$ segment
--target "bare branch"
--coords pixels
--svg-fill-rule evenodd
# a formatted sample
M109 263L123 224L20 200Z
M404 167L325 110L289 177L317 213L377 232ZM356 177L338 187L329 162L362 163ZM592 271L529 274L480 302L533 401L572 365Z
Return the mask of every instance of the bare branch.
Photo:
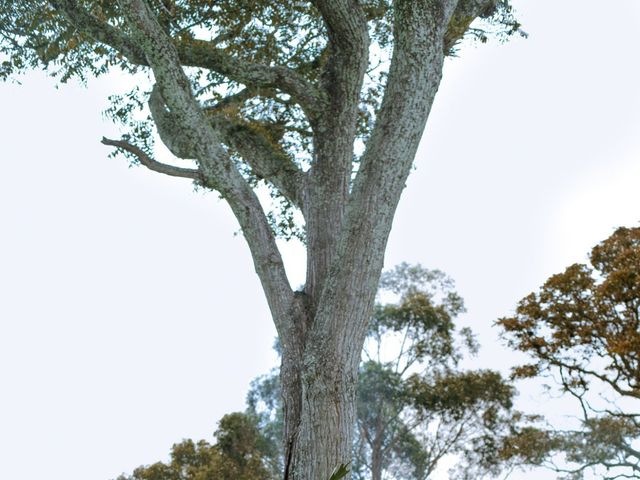
M114 140L103 137L101 143L105 145L112 146L130 153L136 157L142 165L153 171L167 175L176 177L189 178L197 181L202 184L203 178L199 170L179 167L166 164L157 161L151 157L138 147L124 140Z

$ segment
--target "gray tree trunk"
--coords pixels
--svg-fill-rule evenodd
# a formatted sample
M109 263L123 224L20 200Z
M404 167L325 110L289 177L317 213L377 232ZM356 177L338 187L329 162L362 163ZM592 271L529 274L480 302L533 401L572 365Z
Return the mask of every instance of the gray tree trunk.
M309 119L314 130L315 156L303 193L301 207L307 223L307 278L304 291L295 293L290 289L275 240L256 197L219 147L221 143L185 87L186 82L177 57L148 16L145 5L136 0L122 0L142 33L139 40L154 71L160 95L172 115L171 126L182 125L180 143L190 145L194 157L199 159L204 178L225 196L241 225L271 309L283 349L282 380L285 410L286 480L327 480L337 466L350 463L355 412L355 399L359 361L395 210L409 173L440 79L444 56L442 38L453 7L435 0L397 0L396 5L396 40L385 97L355 181L350 185L356 121L360 92L368 62L368 30L357 0L319 1L315 2L327 21L331 48L329 65L321 87L326 96L323 113ZM178 143L167 138L164 142L171 146Z
M328 479L332 472L340 464L351 458L352 431L355 420L355 383L357 369L325 368L325 362L330 362L337 368L339 359L331 358L306 360L302 375L299 394L303 398L300 418L293 441L290 445L286 478Z

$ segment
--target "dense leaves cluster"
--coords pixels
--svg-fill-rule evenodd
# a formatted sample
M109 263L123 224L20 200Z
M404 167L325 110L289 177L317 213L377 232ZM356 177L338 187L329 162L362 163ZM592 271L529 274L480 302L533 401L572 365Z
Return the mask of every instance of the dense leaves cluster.
M217 442L212 445L203 440L196 443L191 440L186 440L172 446L170 463L159 462L152 465L139 467L130 475L122 475L116 480L207 480L211 479L258 480L266 480L278 478L273 465L267 461L272 455L270 443L261 435L253 418L243 413L233 413L224 416L219 423L219 427L215 434Z
M574 264L562 273L552 276L537 293L532 293L520 302L514 316L498 320L509 344L531 356L534 362L514 369L514 376L521 378L550 374L557 380L562 391L572 396L579 402L582 412L581 428L570 431L558 431L528 428L511 438L505 447L504 454L532 464L547 464L576 478L582 478L583 473L591 467L600 467L603 478L640 478L640 453L636 446L640 436L640 425L637 401L640 397L640 228L619 228L613 235L592 249L588 264ZM557 453L563 453L565 462L557 462Z

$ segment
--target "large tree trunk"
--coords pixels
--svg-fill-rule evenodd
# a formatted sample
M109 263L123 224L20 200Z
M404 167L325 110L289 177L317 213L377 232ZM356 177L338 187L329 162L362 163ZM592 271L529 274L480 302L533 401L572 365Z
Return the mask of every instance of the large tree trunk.
M337 344L330 340L330 336L327 331L324 342L307 341L304 348L284 348L281 376L285 409L285 468L284 479L289 480L327 480L339 465L351 462L353 431L356 419L356 392L358 367L363 341L363 335L352 336ZM322 337L322 333L316 333L315 338Z
M353 426L356 418L355 405L356 386L355 382L357 371L341 371L337 368L325 369L323 364L307 365L301 379L302 410L296 437L291 446L291 460L287 480L328 480L331 474L338 465L349 462L351 457ZM336 364L340 360L335 358Z

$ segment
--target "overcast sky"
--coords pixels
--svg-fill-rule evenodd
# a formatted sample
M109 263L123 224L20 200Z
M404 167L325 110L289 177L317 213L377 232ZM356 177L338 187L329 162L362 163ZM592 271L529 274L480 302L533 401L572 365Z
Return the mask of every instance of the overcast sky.
M195 193L189 181L165 177L106 157L109 150L98 143L102 135L115 135L115 128L101 119L107 96L124 85L110 78L90 82L87 89L72 84L56 90L52 81L36 73L22 79L22 85L0 84L0 165L0 476L10 479L108 480L137 466L165 458L171 444L183 438L210 439L218 419L225 413L242 409L249 381L275 364L271 349L275 332L245 244L227 207L213 194ZM385 262L388 267L404 260L443 270L455 279L469 311L460 322L476 330L483 348L476 365L504 369L518 359L500 346L491 323L512 310L519 299L573 262L584 261L587 251L621 225L638 226L640 219L640 71L637 36L640 29L640 4L635 0L538 0L515 2L530 39L462 48L459 58L448 61L444 77L413 172L397 214ZM286 246L285 253L293 284L301 284L304 264L299 247ZM544 398L530 388L523 393L524 404L544 407Z

